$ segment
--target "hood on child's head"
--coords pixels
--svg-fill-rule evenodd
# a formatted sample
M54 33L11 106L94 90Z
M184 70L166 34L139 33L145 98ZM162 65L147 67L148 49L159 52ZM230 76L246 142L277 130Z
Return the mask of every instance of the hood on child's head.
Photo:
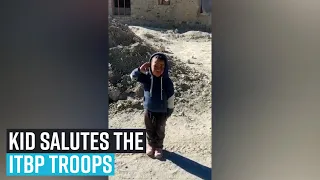
M155 53L152 55L151 56L149 60L150 64L151 62L153 57L156 57L154 56L158 55L162 58L160 59L163 59L165 63L164 71L162 75L162 77L168 77L169 75L169 71L168 58L164 53L158 52L156 53Z

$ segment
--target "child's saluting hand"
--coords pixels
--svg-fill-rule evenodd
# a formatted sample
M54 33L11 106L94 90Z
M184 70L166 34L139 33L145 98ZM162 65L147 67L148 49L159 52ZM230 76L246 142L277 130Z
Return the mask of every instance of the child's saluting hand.
M140 72L144 73L145 75L147 73L150 67L151 63L149 62L147 62L143 64L139 67Z

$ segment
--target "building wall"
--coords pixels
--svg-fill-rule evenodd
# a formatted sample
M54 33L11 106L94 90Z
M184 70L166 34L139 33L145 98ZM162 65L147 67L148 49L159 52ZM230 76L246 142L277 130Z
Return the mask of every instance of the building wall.
M157 25L161 24L162 25L168 24L169 25L177 25L177 27L182 26L188 25L195 26L200 26L211 29L211 8L204 8L204 10L209 13L204 14L200 14L200 4L201 6L200 0L170 0L170 5L159 5L157 0L131 0L131 15L126 17L121 16L117 17L129 23L134 23L145 24L142 22L149 22L146 24L152 24ZM203 5L206 6L211 5L211 0L204 0ZM113 4L112 5L113 0L109 0L109 13L110 14Z
M177 23L187 22L192 23L192 22L207 23L208 15L200 15L200 0L170 0L170 5L159 5L157 0L131 0L131 16L135 18L150 20L173 21Z

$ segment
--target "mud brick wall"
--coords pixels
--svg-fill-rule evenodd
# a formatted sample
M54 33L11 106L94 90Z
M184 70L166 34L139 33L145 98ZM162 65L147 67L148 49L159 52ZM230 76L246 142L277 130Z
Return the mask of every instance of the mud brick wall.
M211 18L210 14L200 14L200 0L170 0L170 5L163 5L159 4L159 0L131 0L131 16L114 16L117 18L122 19L123 22L128 22L128 24L134 24L145 25L152 24L156 26L164 26L177 25L177 27L182 27L187 26L194 27L199 26L199 28L203 29L203 27L210 30L211 24ZM111 6L111 2L114 0L109 0L109 3ZM111 9L109 5L109 15L112 8Z
M200 14L200 0L170 0L170 5L160 5L158 0L131 0L131 16L134 18L149 20L153 20L157 21L159 20L179 23L190 22L188 23L197 22L203 24L209 24L209 16Z

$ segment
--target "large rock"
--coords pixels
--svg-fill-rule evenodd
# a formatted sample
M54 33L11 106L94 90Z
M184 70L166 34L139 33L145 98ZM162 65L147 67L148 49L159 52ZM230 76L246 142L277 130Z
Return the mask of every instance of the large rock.
M144 96L144 92L143 85L142 84L138 84L135 88L134 91L135 95L140 98L142 98Z
M110 100L114 102L119 100L119 95L120 97L121 92L118 88L111 85L109 85L108 90L108 95Z

